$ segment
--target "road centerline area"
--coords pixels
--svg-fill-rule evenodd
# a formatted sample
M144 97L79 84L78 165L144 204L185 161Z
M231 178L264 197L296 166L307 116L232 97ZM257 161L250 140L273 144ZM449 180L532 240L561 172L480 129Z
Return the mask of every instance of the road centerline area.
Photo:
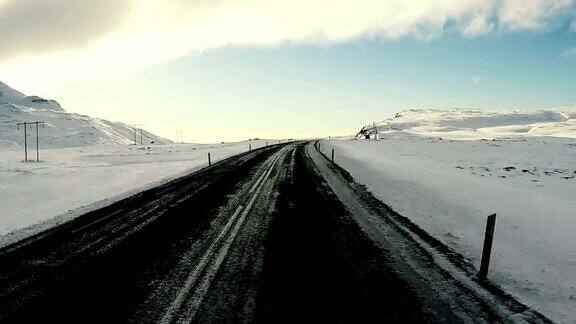
M175 315L180 309L184 300L199 277L203 272L203 275L197 289L193 291L191 299L191 307L184 312L184 316L177 321L180 323L190 323L193 319L196 312L201 303L203 298L219 268L227 254L235 238L247 215L250 211L263 185L270 175L283 151L272 157L272 161L266 171L261 175L250 189L248 193L252 195L246 206L239 206L238 208L206 252L200 262L192 272L172 304L160 322L164 323L168 323L172 322ZM213 251L218 244L222 239L226 240L218 251ZM204 271L208 262L215 254L212 264L205 273ZM231 233L224 239L232 225L235 224ZM241 215L237 222L238 215Z
M232 224L240 213L242 209L240 205L218 236L211 245L208 250L204 255L201 260L196 267L191 273L184 285L176 297L164 316L160 322L165 323L170 323L174 315L179 309L182 303L190 291L191 287L194 285L200 274L203 271L209 257L213 252L212 252L215 247L228 231Z

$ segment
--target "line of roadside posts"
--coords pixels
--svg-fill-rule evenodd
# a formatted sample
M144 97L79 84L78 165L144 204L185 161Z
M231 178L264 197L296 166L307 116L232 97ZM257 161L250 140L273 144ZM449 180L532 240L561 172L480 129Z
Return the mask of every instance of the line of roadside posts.
M208 159L208 166L211 166L211 153L207 153ZM249 143L249 148L248 146L249 151L252 151L252 146L250 142ZM269 144L268 140L267 142L266 140L266 146L270 145ZM278 142L281 143L281 141Z
M496 213L487 216L486 228L483 245L481 260L480 269L478 273L478 278L483 281L487 279L488 274L492 248L494 237L495 226L496 220ZM320 141L316 141L315 146L316 150L321 153L321 146ZM334 163L335 151L333 147L331 150L331 162Z

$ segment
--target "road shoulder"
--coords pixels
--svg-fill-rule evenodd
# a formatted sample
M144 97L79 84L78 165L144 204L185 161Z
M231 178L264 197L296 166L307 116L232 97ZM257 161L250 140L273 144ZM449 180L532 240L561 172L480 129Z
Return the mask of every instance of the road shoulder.
M395 266L408 282L412 282L420 297L433 309L441 305L453 312L454 320L475 320L482 318L487 321L497 320L507 322L550 322L544 316L522 304L497 286L476 280L473 267L466 263L464 259L405 218L397 214L367 191L365 187L354 182L347 172L331 162L324 156L315 150L313 145L309 144L305 150L313 161L318 171L350 212L364 233L383 248L393 252Z

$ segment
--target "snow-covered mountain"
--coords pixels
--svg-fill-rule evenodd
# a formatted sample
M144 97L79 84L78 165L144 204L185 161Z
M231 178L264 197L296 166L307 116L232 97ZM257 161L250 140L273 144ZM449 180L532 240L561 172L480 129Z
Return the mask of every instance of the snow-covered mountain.
M375 124L379 134L405 133L424 136L440 137L452 139L491 139L495 138L528 136L532 137L543 136L576 138L576 107L564 108L533 110L499 110L477 109L412 109L399 112L395 116ZM374 135L374 125L367 125L360 130L357 137L362 138Z
M128 125L73 113L66 112L56 101L44 99L36 96L27 96L11 88L4 83L0 81L0 147L15 148L23 146L24 140L23 131L18 129L16 124L22 122L41 121L45 122L45 127L40 128L41 140L41 146L45 148L56 148L108 144L128 144L134 142L134 130ZM143 142L147 144L153 142L157 144L171 143L171 141L143 130ZM27 136L35 138L35 129L30 129Z

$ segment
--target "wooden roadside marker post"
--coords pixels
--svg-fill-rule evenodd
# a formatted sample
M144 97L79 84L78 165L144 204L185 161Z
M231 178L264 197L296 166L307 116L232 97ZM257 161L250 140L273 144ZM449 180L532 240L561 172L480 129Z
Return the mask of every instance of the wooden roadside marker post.
M494 233L496 217L496 213L487 217L487 222L485 235L483 248L480 269L478 276L481 280L485 280L487 277L489 266Z
M211 155L212 154L208 153L208 165L211 166Z
M333 164L334 162L334 149L332 149L331 152L331 160Z
M251 143L249 143L249 151L253 150L252 149Z

